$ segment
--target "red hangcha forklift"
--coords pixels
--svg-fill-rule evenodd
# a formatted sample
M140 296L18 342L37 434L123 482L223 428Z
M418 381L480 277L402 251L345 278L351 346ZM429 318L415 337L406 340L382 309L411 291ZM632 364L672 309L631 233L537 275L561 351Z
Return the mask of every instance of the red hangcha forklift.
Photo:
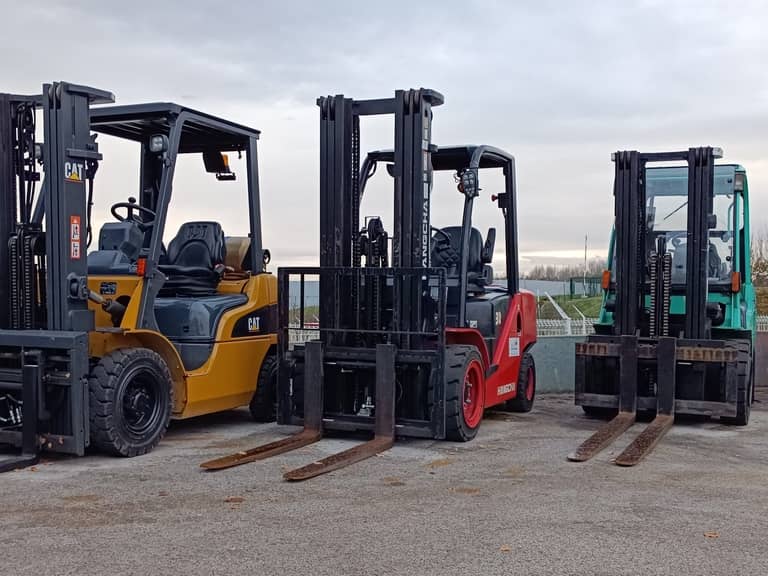
M486 407L505 405L509 410L530 411L535 395L535 366L530 351L536 340L536 303L532 294L518 290L515 165L512 155L491 146L435 147L431 142L432 108L443 103L443 95L428 89L397 91L394 98L360 101L338 96L318 99L321 113L320 236L320 267L279 269L279 333L278 424L304 425L303 431L291 437L202 464L205 469L221 469L280 454L320 440L325 430L374 432L373 440L285 474L286 480L303 480L362 460L391 447L396 435L468 441L476 436ZM504 176L504 190L491 197L503 213L507 285L495 284L492 263L496 229L490 228L484 242L480 231L472 226L473 204L480 194L479 172L500 169ZM429 224L434 169L453 172L464 200L461 225L438 229ZM386 233L382 218L368 218L361 227L360 206L368 181L382 163L393 180L393 234ZM369 153L360 166L360 117L375 115L394 115L394 149ZM306 296L311 281L319 282L319 325L315 339L290 347L291 333L310 329L305 319Z

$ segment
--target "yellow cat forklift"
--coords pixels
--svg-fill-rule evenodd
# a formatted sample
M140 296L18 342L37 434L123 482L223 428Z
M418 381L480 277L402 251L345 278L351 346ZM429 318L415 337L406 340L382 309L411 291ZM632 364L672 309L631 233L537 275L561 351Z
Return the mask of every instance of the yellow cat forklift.
M62 82L43 85L42 94L31 96L0 94L0 235L10 248L0 257L0 444L20 451L0 460L0 472L34 464L42 450L82 455L89 445L113 454L130 457L146 453L159 443L172 418L185 418L248 405L257 420L274 419L277 282L265 269L270 253L262 248L257 156L259 131L174 104L157 103L122 106L91 106L114 101L112 93ZM212 220L185 222L166 246L163 239L178 155L200 155L206 171L222 182L236 179L225 153L245 155L250 231L248 237L226 237L220 224ZM104 223L96 238L98 244L89 251L95 177L100 157L96 137L99 133L139 143L141 156L139 196L110 206L115 221ZM43 112L44 142L35 142L37 118Z

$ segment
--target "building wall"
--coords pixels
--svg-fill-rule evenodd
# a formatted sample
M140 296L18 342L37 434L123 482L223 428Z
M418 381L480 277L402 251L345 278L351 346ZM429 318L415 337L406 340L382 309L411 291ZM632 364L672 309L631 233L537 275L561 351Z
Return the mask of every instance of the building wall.
M575 358L575 343L584 341L585 336L556 336L552 337L540 337L537 341L532 350L536 368L536 385L538 393L554 393L573 392L574 386Z
M537 378L537 392L542 393L562 393L573 392L575 364L574 351L575 343L585 340L585 336L553 336L551 337L540 337L534 347L532 352L536 366ZM757 338L755 353L755 377L757 386L768 387L768 333L760 332Z

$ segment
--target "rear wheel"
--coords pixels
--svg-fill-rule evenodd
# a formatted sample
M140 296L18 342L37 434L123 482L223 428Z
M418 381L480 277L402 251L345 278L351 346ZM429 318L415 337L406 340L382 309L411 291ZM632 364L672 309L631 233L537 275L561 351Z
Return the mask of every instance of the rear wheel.
M485 376L481 356L476 347L463 345L451 345L446 347L445 360L446 434L447 439L455 441L465 442L473 439L476 435L483 417L485 398Z
M271 353L265 357L260 370L256 389L250 403L249 408L253 419L257 422L272 422L276 420L277 400L277 384L278 362L276 355Z
M514 412L530 412L534 403L536 387L535 366L534 360L531 354L525 353L521 361L516 392L516 396L507 402L507 409Z
M751 342L747 340L739 340L726 343L726 346L732 349L736 349L738 353L737 368L737 413L735 417L721 417L721 422L730 425L743 426L748 424L751 411L751 405L753 401L754 387L754 374L753 359L751 356Z
M144 454L152 450L164 436L170 421L172 406L172 379L165 361L156 353L146 348L133 348L114 351L101 358L92 371L89 378L90 425L91 443L100 450L120 456L131 457Z

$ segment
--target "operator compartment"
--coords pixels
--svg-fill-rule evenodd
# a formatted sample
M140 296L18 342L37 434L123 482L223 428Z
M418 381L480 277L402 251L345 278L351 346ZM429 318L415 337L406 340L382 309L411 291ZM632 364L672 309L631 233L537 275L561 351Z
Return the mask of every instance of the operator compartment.
M468 243L465 303L466 307L466 325L470 328L475 328L482 334L491 352L501 324L500 319L504 317L509 303L509 294L506 289L492 286L494 275L491 265L495 243L496 228L489 228L485 243L480 231L472 226ZM443 228L434 228L431 244L431 259L434 266L446 269L447 278L446 323L448 327L460 327L459 311L462 307L461 279L462 226L452 226Z
M169 244L166 261L157 268L168 277L155 300L154 311L159 330L174 344L182 359L185 369L194 370L203 365L209 358L215 342L219 322L224 313L234 308L247 304L249 298L244 294L222 294L217 291L227 269L227 241L221 226L218 222L201 221L184 223L178 233ZM244 273L242 259L237 267L229 266L233 272ZM238 258L228 260L230 264Z

